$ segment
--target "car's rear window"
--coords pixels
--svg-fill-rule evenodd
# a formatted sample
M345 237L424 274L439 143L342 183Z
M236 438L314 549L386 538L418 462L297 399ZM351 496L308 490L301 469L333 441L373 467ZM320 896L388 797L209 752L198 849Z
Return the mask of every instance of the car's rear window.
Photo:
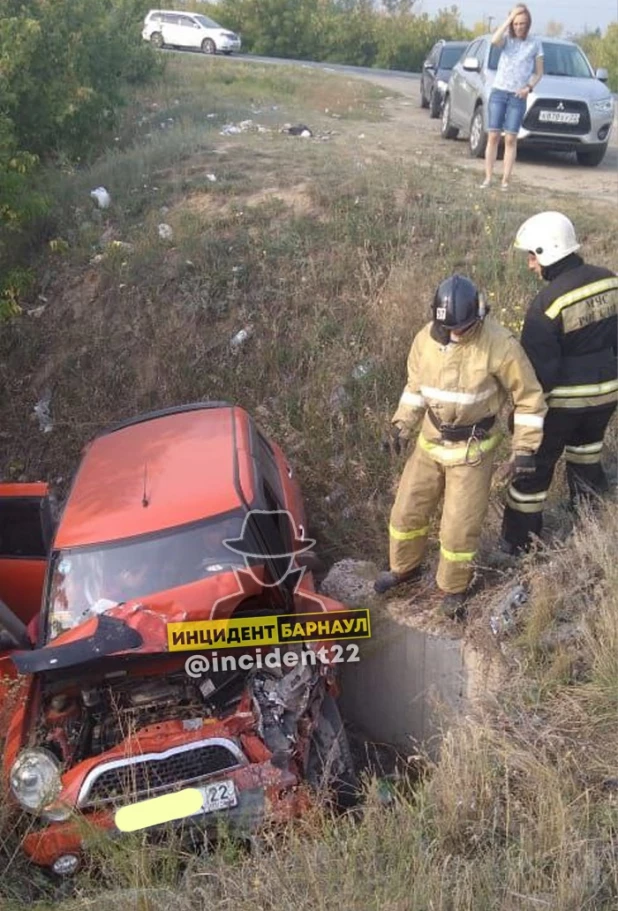
M241 537L245 512L238 510L201 523L170 530L161 534L144 536L103 546L78 548L56 551L52 556L48 598L48 640L117 604L190 583L232 566L244 566L243 558L223 544L226 539Z
M465 47L444 47L440 59L440 67L444 69L452 69L461 57Z

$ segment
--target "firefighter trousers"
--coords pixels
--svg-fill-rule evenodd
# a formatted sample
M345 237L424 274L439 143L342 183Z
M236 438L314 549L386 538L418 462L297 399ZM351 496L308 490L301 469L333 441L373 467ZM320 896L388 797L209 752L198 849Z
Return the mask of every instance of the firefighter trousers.
M468 587L473 571L472 562L475 556L482 526L488 507L494 458L494 452L483 453L481 464L444 465L429 456L418 443L404 468L390 518L389 534L391 570L397 573L406 573L421 563L425 553L431 519L444 495L444 502L440 527L440 557L436 580L440 589L447 593L464 592Z
M542 443L536 455L536 468L534 473L515 479L508 489L502 527L502 538L515 549L526 549L531 544L531 535L540 536L542 529L543 511L557 462L564 451L571 506L575 506L580 499L588 499L606 492L608 484L601 462L601 455L605 430L617 406L615 402L609 406L571 414L568 409L549 409L545 419Z

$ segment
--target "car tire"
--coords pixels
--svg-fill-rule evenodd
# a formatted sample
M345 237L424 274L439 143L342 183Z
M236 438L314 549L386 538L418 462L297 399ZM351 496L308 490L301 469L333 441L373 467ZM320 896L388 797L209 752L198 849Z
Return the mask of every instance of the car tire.
M447 94L445 98L442 111L441 130L441 136L444 138L449 140L456 139L460 130L452 125L450 117L451 103L450 98Z
M164 44L162 34L157 32L153 32L150 37L150 42L153 47L160 49L164 47Z
M209 38L205 38L201 45L201 49L204 54L212 55L216 54L216 46L213 40Z
M476 158L480 158L484 157L487 141L487 133L484 128L483 107L479 105L475 110L470 124L469 145L470 156Z
M429 107L429 103L425 97L424 86L422 79L420 85L420 96L421 108L426 109Z
M429 103L430 115L431 119L437 119L440 117L441 109L440 94L433 89L430 95Z
M576 151L577 160L580 165L591 167L597 167L603 160L607 150L607 145L599 148L584 150L584 149Z
M355 805L358 801L358 782L354 762L346 733L337 704L331 694L326 692L321 707L317 724L311 738L305 766L306 779L311 788L327 797L330 797L339 809L345 809Z

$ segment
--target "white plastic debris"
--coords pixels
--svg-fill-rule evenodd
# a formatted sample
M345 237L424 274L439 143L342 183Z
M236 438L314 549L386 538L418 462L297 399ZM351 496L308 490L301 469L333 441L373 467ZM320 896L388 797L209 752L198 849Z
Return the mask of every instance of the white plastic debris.
M353 379L358 380L363 379L369 375L373 371L375 364L371 358L353 367L351 374Z
M90 192L90 196L95 199L100 209L107 209L111 203L111 196L105 187L100 186Z
M212 183L217 182L217 178L215 174L213 173L208 173L207 175L206 173L206 178L208 181Z
M42 315L46 308L47 304L42 304L38 306L27 310L26 314L31 317L38 318Z
M233 348L240 348L253 334L253 326L247 326L235 334L230 341L230 346Z
M52 431L53 427L53 423L50 412L51 394L51 390L47 390L41 398L35 405L33 410L39 421L39 429L44 433L48 433Z
M222 135L231 135L240 134L242 131L237 125L233 124L226 124L219 133Z
M173 237L173 230L171 226L164 223L158 224L158 234L161 239L166 240L171 240Z
M528 600L528 593L524 585L518 584L508 591L492 611L490 618L490 627L495 636L502 637L511 633L517 624L520 611L523 606Z

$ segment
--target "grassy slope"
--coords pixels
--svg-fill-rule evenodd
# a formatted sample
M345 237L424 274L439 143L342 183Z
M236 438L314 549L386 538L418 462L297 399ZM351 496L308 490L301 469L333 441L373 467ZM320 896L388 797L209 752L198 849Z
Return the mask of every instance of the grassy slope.
M2 330L1 345L0 460L6 477L53 477L62 493L84 441L109 422L147 408L203 398L226 398L246 405L292 456L323 553L384 559L386 518L401 465L380 453L379 439L400 392L409 340L426 319L436 281L454 269L466 271L485 287L499 316L516 328L534 285L508 247L518 223L544 203L538 196L477 200L471 176L390 158L357 140L360 131L380 118L378 89L340 78L186 55L172 59L165 80L129 110L114 150L81 171L54 178L55 215L40 233L53 241L37 266L45 301L43 316L24 315ZM388 812L373 798L362 822L311 818L248 859L223 851L212 860L191 859L175 899L178 907L412 909L611 908L618 890L615 852L616 804L607 780L616 777L617 655L618 638L615 587L616 518L609 512L587 519L573 538L527 566L536 592L515 650L510 687L482 720L467 721L447 738L442 760L414 797L403 795ZM182 855L122 846L106 855L106 876L97 883L81 878L80 908L102 887L96 908L168 908L170 893L151 892L142 902L110 890L170 884ZM618 267L610 226L568 199L559 203L576 220L590 259ZM30 875L15 856L10 829L0 838L3 908L27 900ZM43 435L31 415L34 402L50 389L54 431ZM338 135L307 141L277 132L286 120ZM268 131L220 136L222 124L250 119ZM102 183L114 202L104 214L92 208L87 193ZM235 350L229 340L242 327L252 327L251 339ZM172 241L159 239L158 224L172 226ZM557 642L555 628L573 633ZM557 511L549 525L565 527Z

